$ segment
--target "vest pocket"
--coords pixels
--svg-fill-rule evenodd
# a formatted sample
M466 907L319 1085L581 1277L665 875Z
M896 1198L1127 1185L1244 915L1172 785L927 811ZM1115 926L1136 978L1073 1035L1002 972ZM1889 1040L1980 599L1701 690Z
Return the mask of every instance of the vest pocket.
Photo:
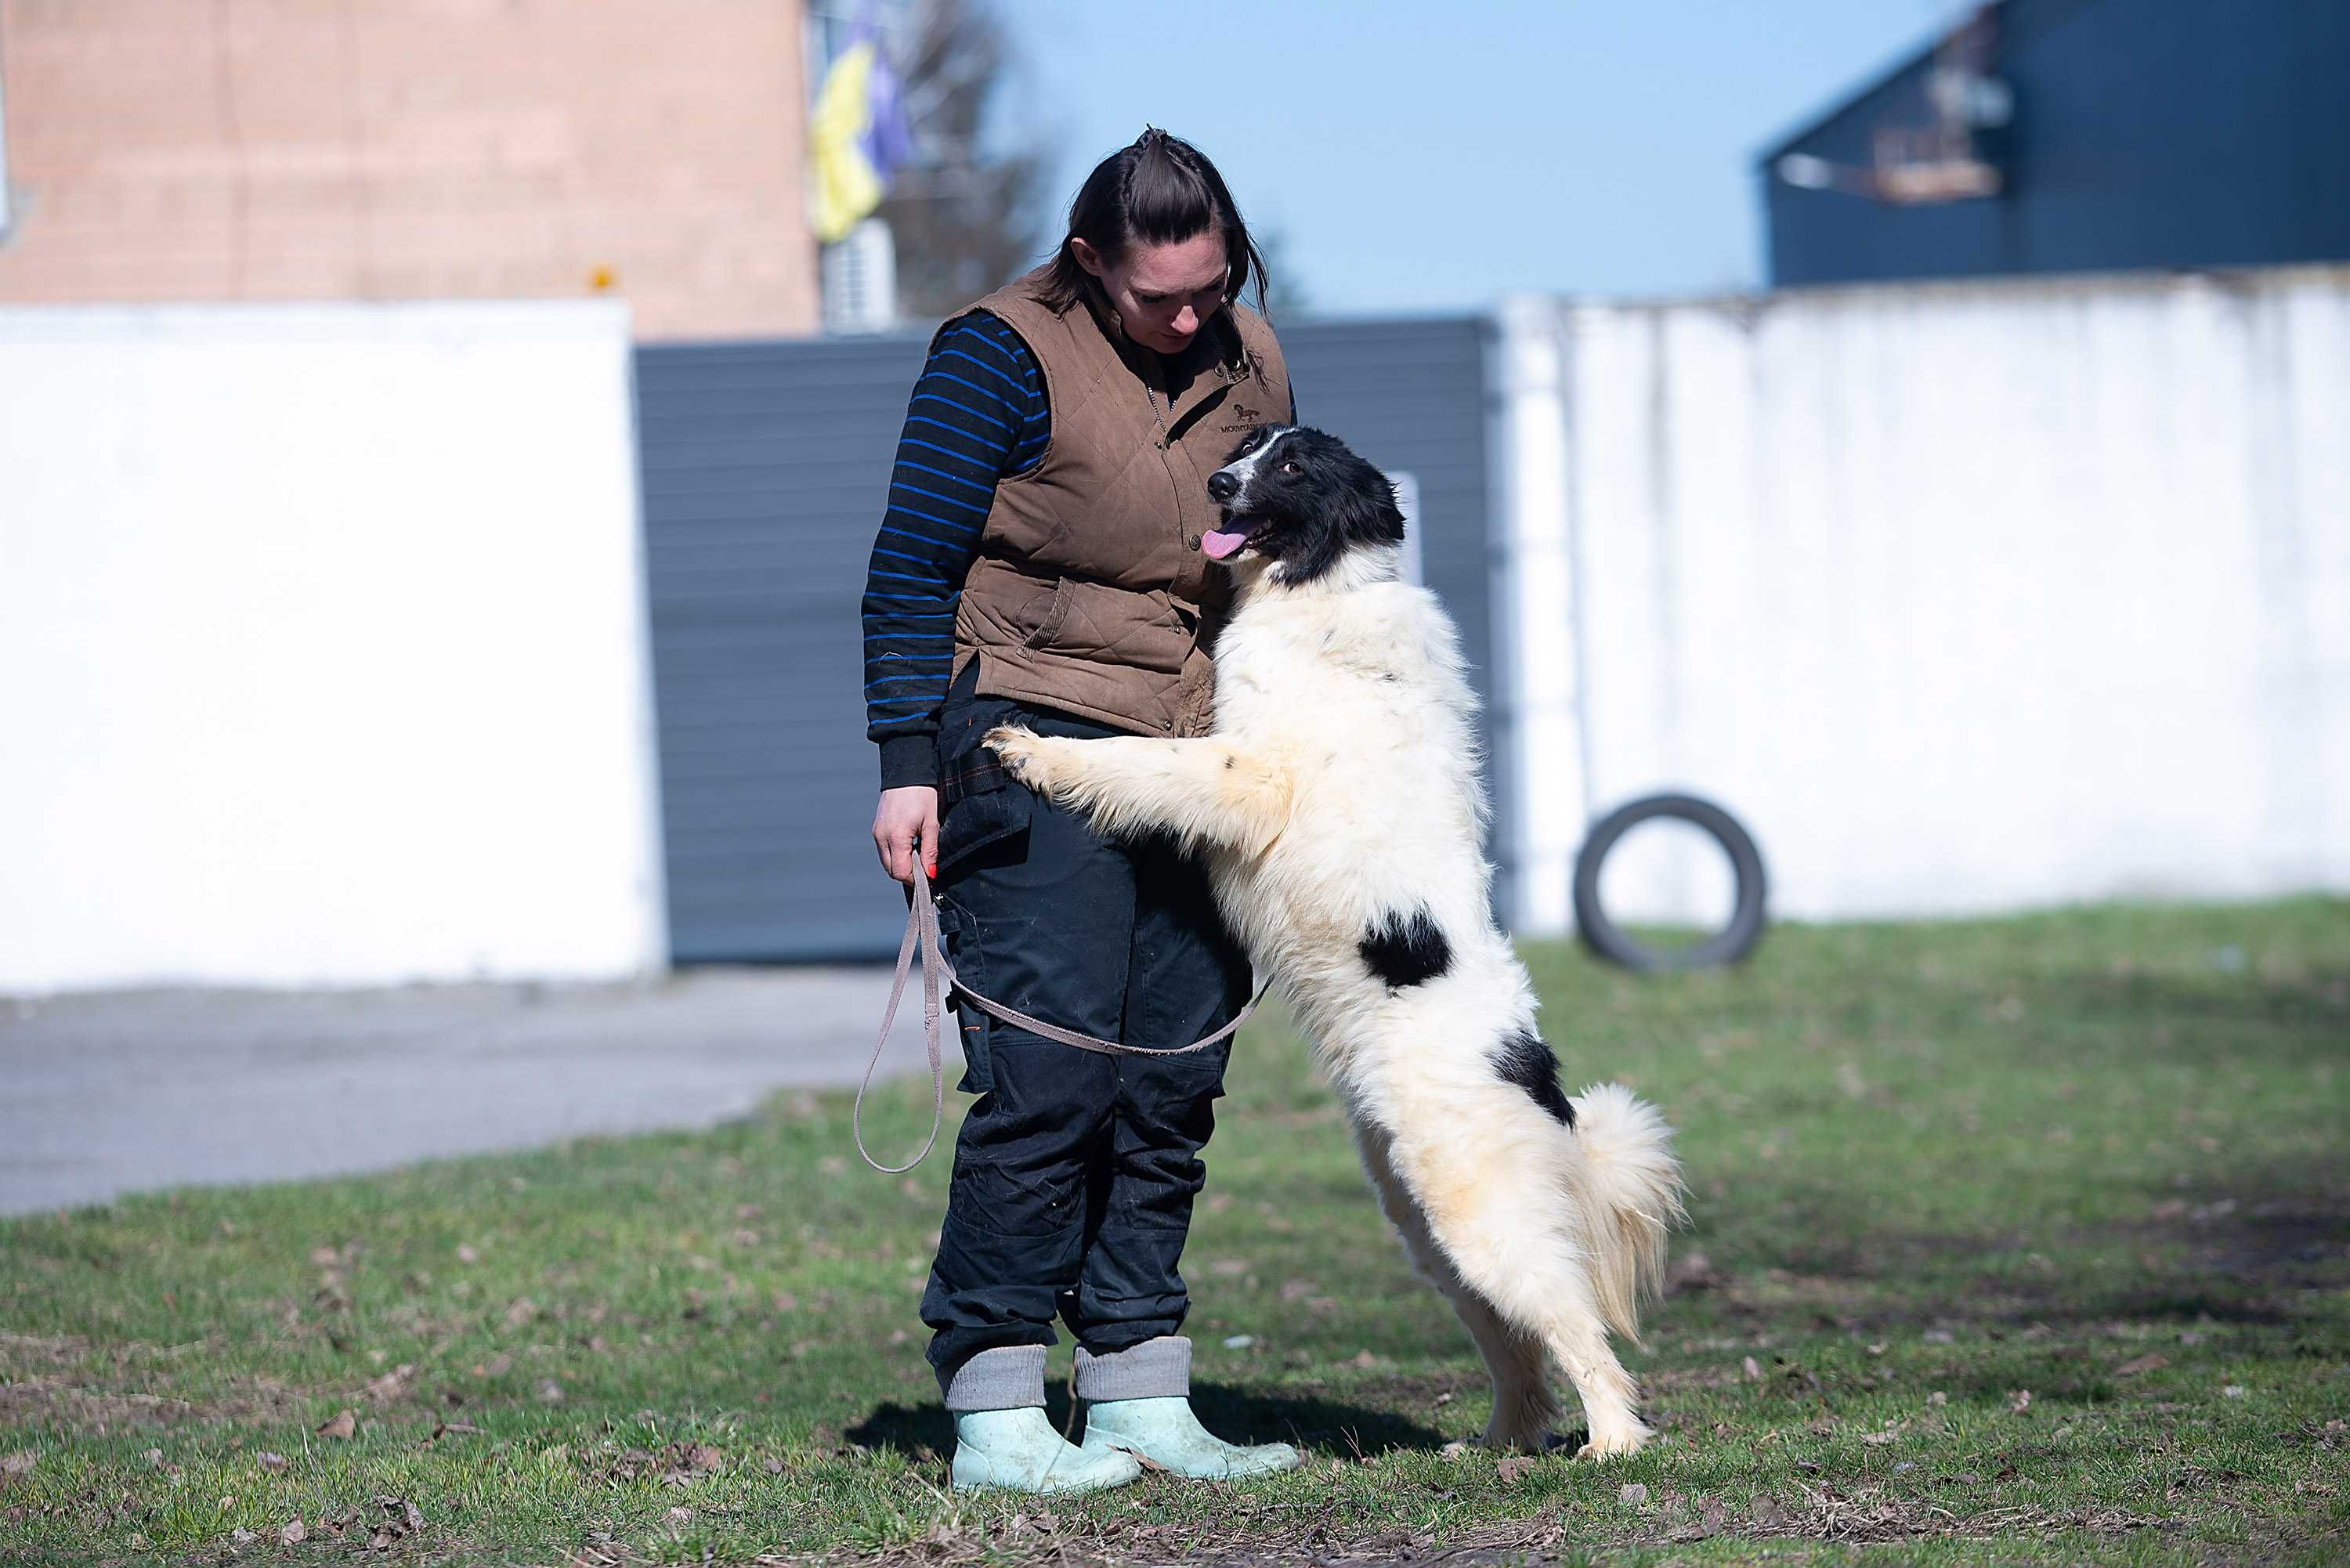
M1141 591L1066 576L1058 579L1040 622L1021 640L1023 649L1082 659L1093 662L1169 674L1180 670L1195 639L1195 622L1174 597L1163 591Z
M1050 648L1060 634L1071 606L1073 584L1071 578L1060 577L1056 581L1039 623L1022 639L1022 647L1033 649Z

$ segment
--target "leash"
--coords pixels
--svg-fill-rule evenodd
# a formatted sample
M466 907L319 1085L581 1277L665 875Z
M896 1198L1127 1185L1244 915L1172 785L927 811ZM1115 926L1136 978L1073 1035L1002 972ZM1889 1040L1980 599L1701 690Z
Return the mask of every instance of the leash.
M937 913L919 845L912 853L912 879L908 923L898 957L892 988L874 1051L858 1090L852 1114L852 1133L859 1154L875 1170L896 1175L914 1168L931 1151L942 1124L944 1087L941 1033L942 997L956 994L999 1020L1059 1044L1105 1055L1179 1056L1205 1049L1231 1036L1250 1018L1269 988L1269 980L1232 1020L1216 1033L1188 1045L1172 1048L1142 1047L1101 1039L1056 1026L982 995L959 981L940 951ZM924 1028L928 1062L933 1083L933 1122L923 1146L907 1164L892 1168L877 1162L864 1146L861 1131L861 1106L886 1044L918 952L920 961Z

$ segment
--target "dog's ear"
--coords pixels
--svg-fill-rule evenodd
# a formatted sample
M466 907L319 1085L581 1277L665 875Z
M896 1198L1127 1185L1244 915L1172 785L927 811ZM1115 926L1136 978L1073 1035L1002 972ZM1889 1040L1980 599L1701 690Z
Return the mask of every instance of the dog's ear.
M1378 468L1356 455L1339 493L1336 509L1340 534L1350 541L1383 544L1401 544L1405 535L1405 524L1394 485Z
M1401 543L1405 526L1393 485L1375 465L1331 441L1310 449L1305 459L1313 474L1317 502L1314 521L1295 545L1285 549L1279 561L1280 580L1293 585L1312 582L1327 574L1348 548Z

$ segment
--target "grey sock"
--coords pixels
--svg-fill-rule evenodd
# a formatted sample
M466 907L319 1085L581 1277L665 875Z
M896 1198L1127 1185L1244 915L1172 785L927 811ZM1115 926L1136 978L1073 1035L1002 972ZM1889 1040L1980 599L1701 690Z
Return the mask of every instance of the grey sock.
M1074 1390L1078 1398L1090 1402L1188 1395L1192 1344L1182 1335L1166 1335L1141 1342L1122 1351L1097 1355L1080 1346L1076 1349Z
M972 1355L950 1372L938 1373L946 1408L952 1412L1045 1407L1044 1380L1047 1347L1041 1345L992 1347Z

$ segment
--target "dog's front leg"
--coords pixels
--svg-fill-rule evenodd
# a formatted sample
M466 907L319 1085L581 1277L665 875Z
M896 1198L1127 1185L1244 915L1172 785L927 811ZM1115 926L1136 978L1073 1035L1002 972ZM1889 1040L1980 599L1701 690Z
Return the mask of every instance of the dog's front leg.
M1056 802L1079 809L1105 832L1128 834L1169 830L1188 846L1214 846L1253 855L1273 841L1286 822L1291 794L1288 770L1222 739L1168 740L1125 736L1086 740L1042 736L1019 727L999 727L984 741L1018 779Z

